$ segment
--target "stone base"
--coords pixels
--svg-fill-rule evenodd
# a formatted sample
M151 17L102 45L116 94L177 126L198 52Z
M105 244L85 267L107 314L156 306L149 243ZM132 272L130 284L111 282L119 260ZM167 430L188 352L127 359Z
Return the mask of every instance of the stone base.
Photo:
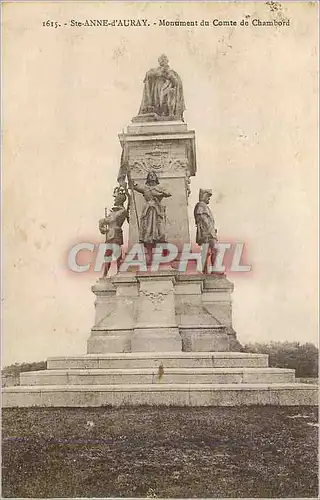
M176 133L187 132L187 124L181 121L156 121L152 120L146 121L140 120L136 120L127 127L127 133L132 135L145 134L158 134Z
M159 115L155 112L150 112L144 114L138 115L132 118L132 123L143 123L144 125L150 122L163 122L167 124L173 121L176 122L176 121L180 121L177 116L171 115L173 116L163 116Z
M82 356L49 358L47 362L47 370L23 373L20 378L21 386L7 387L3 389L2 402L4 407L29 407L33 406L52 407L85 407L139 405L198 406L286 405L316 405L318 393L317 385L294 383L294 370L268 368L268 356L263 354L223 352L140 352L142 353L96 354Z
M178 327L167 327L163 328L159 327L158 328L154 327L148 328L149 327L138 328L135 328L131 339L131 352L177 352L182 351L182 340L180 336Z
M241 346L236 338L236 334L232 327L231 306L231 293L233 286L224 276L207 276L200 273L182 274L171 268L154 272L118 273L115 277L100 279L92 289L96 295L96 318L88 343L87 353L182 351L228 351L239 350ZM127 332L126 340L117 336L120 330ZM155 339L155 344L151 347L150 340ZM183 340L177 335L179 331ZM143 338L147 344L143 346ZM176 332L172 335L173 327Z
M200 326L180 326L180 332L182 340L183 351L189 352L190 351L206 352L211 351L229 351L230 347L229 336L226 332L226 328L222 326Z
M294 370L274 368L173 368L161 367L163 369L155 368L86 369L88 370L76 369L43 370L32 372L25 372L20 374L20 384L27 386L70 385L115 385L138 384L241 384L294 383Z
M131 330L122 330L118 331L112 330L114 331L92 331L90 337L87 341L87 350L88 354L95 354L103 352L108 352L121 353L130 352L131 348L130 338L131 336Z
M161 364L165 368L268 368L268 355L264 354L233 352L159 352L152 353L146 352L137 352L135 353L129 353L91 354L79 356L55 357L48 358L47 363L48 370L65 369L116 369L153 368L158 369Z
M88 407L141 405L168 406L218 406L223 407L267 405L294 406L301 405L306 406L317 405L317 397L318 393L317 386L306 384L209 384L153 384L149 385L119 385L75 386L42 386L8 387L3 390L2 399L3 407L30 407L34 406L47 407Z

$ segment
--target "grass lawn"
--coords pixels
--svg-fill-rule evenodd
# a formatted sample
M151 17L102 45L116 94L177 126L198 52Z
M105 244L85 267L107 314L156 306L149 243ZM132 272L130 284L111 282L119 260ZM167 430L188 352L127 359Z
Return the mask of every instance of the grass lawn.
M106 408L45 408L3 409L2 497L22 497L47 498L54 497L109 497L113 496L160 497L317 497L317 409L308 407L183 408L148 407Z

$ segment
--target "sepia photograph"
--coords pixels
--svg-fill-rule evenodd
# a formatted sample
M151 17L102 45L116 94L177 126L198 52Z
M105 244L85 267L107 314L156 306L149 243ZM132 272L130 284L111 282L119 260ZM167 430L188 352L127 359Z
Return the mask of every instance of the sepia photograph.
M1 497L18 499L99 498L161 499L318 498L318 190L319 4L315 1L164 1L8 1L1 2L2 44L2 168L1 421L2 432Z

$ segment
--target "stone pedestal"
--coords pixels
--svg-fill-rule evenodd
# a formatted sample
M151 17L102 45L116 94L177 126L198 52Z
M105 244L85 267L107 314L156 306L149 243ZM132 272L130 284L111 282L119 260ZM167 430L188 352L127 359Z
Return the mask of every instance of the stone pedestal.
M188 352L215 352L213 351L221 352L230 350L230 345L229 338L226 329L223 325L212 326L204 325L200 325L196 326L184 326L180 327L181 337L182 337L183 351Z
M92 329L90 338L88 339L87 348L87 353L116 352L131 352L131 335L134 327L135 315L135 304L138 294L136 281L134 276L119 276L109 279L100 279L98 283L92 288L97 297L96 302L96 313L95 324Z
M187 275L168 269L156 272L134 273L121 273L111 278L101 278L93 288L97 298L95 303L96 309L95 323L88 341L87 353L155 352L188 351L194 352L237 351L241 347L232 326L231 293L234 287L225 276L207 276L199 273Z
M182 343L176 319L175 312L174 285L175 273L165 272L161 273L141 275L137 277L139 285L139 299L137 303L137 322L135 326L131 341L131 352L151 351L155 352L158 351L163 352L178 351L182 351Z
M178 274L175 288L176 300L176 311L183 347L183 351L227 351L231 350L229 326L229 320L231 320L231 304L230 290L232 290L232 284L224 277L207 276L202 274L189 274L191 275ZM216 295L208 295L205 288L207 281L213 288L209 289ZM230 317L223 318L224 309L227 305L230 312ZM222 283L225 288L218 288L217 281L222 287ZM223 301L223 309L221 313L220 306Z
M190 242L189 224L187 207L188 201L190 177L195 175L196 169L195 144L195 131L188 131L186 123L172 121L164 122L135 123L127 126L127 132L119 136L123 151L123 157L129 170L130 178L139 183L144 183L149 171L155 171L164 187L173 195L163 200L162 204L166 207L166 216L167 220L166 227L167 241L175 244L180 247L185 243ZM143 196L135 191L135 205L131 202L131 208L129 230L129 248L139 240L135 206L139 220L144 202Z
M203 284L203 302L210 313L213 312L215 316L220 323L232 328L232 316L231 293L233 292L234 286L227 278L225 275L216 275L206 275Z

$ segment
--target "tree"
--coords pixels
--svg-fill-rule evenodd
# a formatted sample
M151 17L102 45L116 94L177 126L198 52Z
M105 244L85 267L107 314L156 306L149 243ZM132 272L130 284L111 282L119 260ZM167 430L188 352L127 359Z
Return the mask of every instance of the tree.
M310 343L301 344L298 342L280 342L260 343L256 342L247 344L242 348L242 352L261 353L269 354L269 365L273 367L296 369L296 377L302 378L317 377L318 375L318 349L314 344Z

